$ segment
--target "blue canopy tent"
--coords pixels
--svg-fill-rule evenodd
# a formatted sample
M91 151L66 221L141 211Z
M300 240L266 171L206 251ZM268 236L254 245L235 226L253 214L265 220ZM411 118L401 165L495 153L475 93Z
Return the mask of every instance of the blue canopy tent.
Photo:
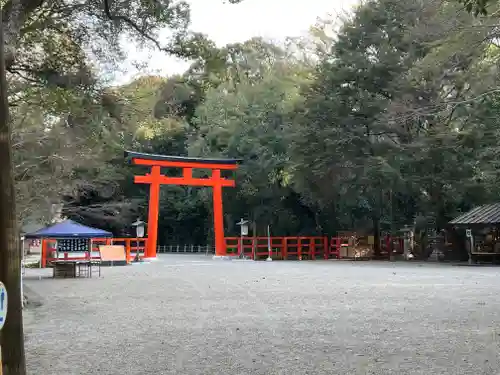
M65 253L66 257L70 252L72 258L80 258L83 256L76 253L84 253L90 251L92 254L92 238L112 238L113 234L107 231L83 225L71 220L64 221L25 235L25 238L36 238L56 240L56 245L52 249L51 254L55 254L55 259L59 259L59 253ZM48 258L54 258L51 256L47 257L49 251L44 249L44 245L42 240L42 248L40 266L44 267Z
M25 235L26 238L49 238L58 239L81 238L89 239L94 238L102 238L113 237L112 233L107 231L86 226L70 220L66 220L64 221Z

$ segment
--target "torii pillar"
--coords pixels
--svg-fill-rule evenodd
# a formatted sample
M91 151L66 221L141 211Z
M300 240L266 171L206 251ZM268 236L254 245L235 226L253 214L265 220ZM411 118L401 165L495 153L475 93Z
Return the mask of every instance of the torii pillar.
M222 198L222 187L235 187L235 181L222 178L221 170L237 170L240 160L234 159L211 159L183 157L149 154L126 151L125 156L131 159L132 164L150 167L150 172L142 176L135 176L134 183L150 184L150 190L148 214L148 238L144 258L156 258L159 206L160 185L204 186L213 188L213 207L215 242L215 256L227 256L224 234L224 224ZM182 177L168 177L161 173L161 167L176 168L182 168L183 172ZM211 176L207 178L194 178L192 173L193 169L200 169L211 170Z

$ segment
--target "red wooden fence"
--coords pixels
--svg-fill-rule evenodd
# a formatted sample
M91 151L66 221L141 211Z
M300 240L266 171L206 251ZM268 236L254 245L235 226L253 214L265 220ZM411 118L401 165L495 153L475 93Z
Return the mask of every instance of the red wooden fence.
M270 237L271 257L274 259L287 260L342 259L341 247L348 246L349 239L341 237ZM227 255L238 256L242 251L244 255L252 259L264 259L268 257L268 237L225 237L226 245ZM386 237L381 239L381 256L389 258L392 240L392 251L396 253L402 253L403 245L403 238L397 237Z
M316 236L310 237L302 236L300 237L270 237L271 257L277 260L303 260L326 259L341 259L341 246L346 246L347 238L336 237ZM243 250L244 255L252 259L264 259L268 257L268 237L263 237L225 237L227 255L239 256ZM126 258L129 263L135 258L135 253L139 250L139 256L143 257L147 242L147 238L111 238L105 239L97 238L92 240L92 247L91 258L98 258L99 245L123 245L126 252ZM61 258L76 260L88 259L88 254L83 253L57 252L56 247L57 239L42 239L42 267L46 266L48 262ZM382 253L388 255L387 250L390 246L391 238L382 238ZM394 242L399 244L402 240L394 237Z
M340 258L340 238L318 237L270 237L271 258L276 259L286 260L290 259L305 260ZM236 256L241 254L242 250L244 255L252 259L263 259L267 258L269 254L268 247L268 237L225 237L227 254Z

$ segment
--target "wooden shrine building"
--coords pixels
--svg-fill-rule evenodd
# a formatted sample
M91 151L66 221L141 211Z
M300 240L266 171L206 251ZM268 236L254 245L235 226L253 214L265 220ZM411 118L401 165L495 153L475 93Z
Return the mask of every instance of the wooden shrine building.
M489 262L495 262L500 261L500 203L496 203L479 206L457 217L449 222L448 232L453 240L453 251L459 253L465 253L470 254L471 261L476 261L481 260Z

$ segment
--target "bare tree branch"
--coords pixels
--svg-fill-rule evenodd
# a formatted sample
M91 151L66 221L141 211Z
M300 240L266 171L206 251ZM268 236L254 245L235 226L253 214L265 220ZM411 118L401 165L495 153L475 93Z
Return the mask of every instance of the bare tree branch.
M110 9L109 0L104 0L104 11L106 15L110 20L115 21L122 21L139 33L143 37L151 42L160 50L168 53L175 54L176 51L167 48L161 45L157 39L152 36L148 34L143 30L133 21L129 17L122 15L116 15L112 14Z

